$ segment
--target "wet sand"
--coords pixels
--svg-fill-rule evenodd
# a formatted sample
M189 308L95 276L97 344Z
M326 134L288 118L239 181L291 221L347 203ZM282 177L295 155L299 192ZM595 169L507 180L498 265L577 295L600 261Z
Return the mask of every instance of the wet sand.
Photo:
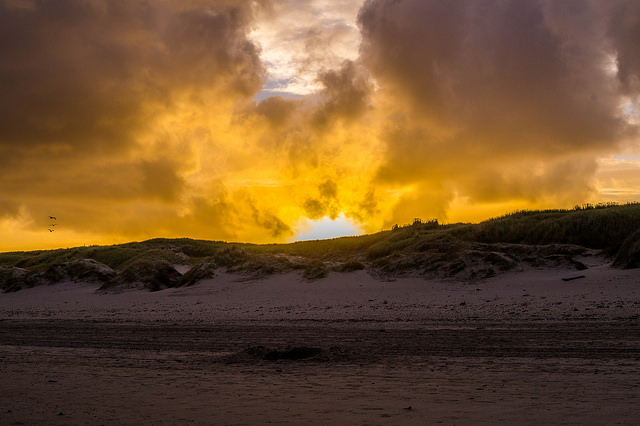
M293 274L256 281L238 281L238 277L222 275L192 287L153 292L129 291L116 294L97 294L95 284L69 283L0 295L0 370L2 377L0 423L5 424L510 424L636 424L640 414L640 271L615 270L603 263L592 264L581 279L565 282L560 279L576 271L536 270L507 274L474 283L427 281L412 277L380 283L364 273L334 274L321 281L305 282Z

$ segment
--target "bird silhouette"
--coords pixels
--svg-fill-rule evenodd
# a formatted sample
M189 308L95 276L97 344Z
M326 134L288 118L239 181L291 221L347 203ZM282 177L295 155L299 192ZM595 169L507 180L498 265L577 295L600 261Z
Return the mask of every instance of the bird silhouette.
M53 227L57 225L56 224L52 224L49 226Z
M57 220L56 217L52 216L49 216L49 218L53 220Z
M54 230L53 229L49 229L48 228L49 232L54 232Z

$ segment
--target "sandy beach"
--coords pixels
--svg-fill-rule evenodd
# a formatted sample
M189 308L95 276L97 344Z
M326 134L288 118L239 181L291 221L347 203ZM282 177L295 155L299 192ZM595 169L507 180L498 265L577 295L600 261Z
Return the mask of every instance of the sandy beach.
M72 282L0 294L0 368L3 378L1 424L394 424L636 424L640 414L640 270L613 269L602 258L591 258L582 278L564 282L561 278L577 275L574 269L531 269L472 282L440 281L409 277L379 282L365 272L337 273L310 283L294 273L253 280L223 273L192 286L152 292L133 290L111 293L98 292L95 284Z

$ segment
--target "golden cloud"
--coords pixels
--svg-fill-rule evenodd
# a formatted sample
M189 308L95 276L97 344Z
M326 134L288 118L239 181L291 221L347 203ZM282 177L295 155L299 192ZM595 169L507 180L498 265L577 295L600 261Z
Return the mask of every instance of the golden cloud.
M29 2L0 2L0 83L3 88L0 106L0 230L5 236L2 249L51 247L87 243L108 243L155 237L188 237L258 242L285 241L294 235L301 220L345 217L370 233L418 217L470 221L511 208L568 207L596 198L601 187L629 186L613 179L612 169L598 179L599 160L637 142L637 126L624 108L640 99L640 53L632 42L640 32L640 8L633 2L460 2L367 0L357 17L362 40L358 58L339 62L332 55L325 68L318 65L328 36L346 33L343 25L307 33L307 47L320 90L299 99L257 96L268 76L253 34L258 11L283 9L263 2L201 0L184 2L37 0ZM46 232L51 214L59 218L55 232ZM317 7L312 1L296 7Z

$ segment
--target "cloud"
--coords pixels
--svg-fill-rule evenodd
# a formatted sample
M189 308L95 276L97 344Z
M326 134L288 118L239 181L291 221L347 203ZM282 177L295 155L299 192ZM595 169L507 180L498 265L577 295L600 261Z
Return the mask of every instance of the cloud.
M139 134L149 130L164 113L175 108L187 97L198 97L204 88L204 96L216 92L223 96L252 95L261 85L264 71L259 60L255 46L246 39L244 33L248 12L245 7L199 8L197 2L187 2L178 7L168 2L134 2L62 0L57 2L33 1L33 9L13 9L6 6L0 15L0 49L3 58L0 76L4 90L0 103L0 126L3 130L2 148L15 147L52 150L56 148L101 155L117 154L139 143Z
M261 101L255 108L255 113L265 117L271 125L278 127L281 126L290 121L293 115L300 104L298 101L284 98L280 96L272 96L274 97L269 97Z
M376 102L386 108L386 123L382 135L387 147L386 160L379 170L378 181L380 185L414 187L407 197L437 204L430 209L441 214L453 197L433 197L433 188L443 188L446 193L488 202L527 199L533 204L562 204L592 195L596 157L619 148L625 137L635 130L621 113L620 100L639 68L634 58L639 50L629 42L639 27L637 7L628 2L618 2L610 9L591 2L550 2L461 1L457 2L369 0L358 15L363 37L360 60L370 70L380 88ZM618 58L619 73L612 67L611 57ZM625 25L615 25L620 16L626 16Z
M323 88L316 80L319 72L336 68L345 60L353 60L357 58L357 49L360 42L360 35L355 23L355 17L363 0L340 1L336 0L285 0L271 2L268 7L261 9L250 38L262 47L261 57L269 69L269 77L264 89L268 93L276 92L285 94L308 95Z
M365 113L371 102L370 97L373 88L366 70L351 61L344 61L339 69L321 71L318 78L324 88L318 109L315 114L315 120L319 126L325 126L330 119L351 120L357 119Z
M16 205L27 206L32 215L39 218L45 206L60 211L72 206L86 214L85 219L73 217L77 229L89 229L91 221L101 215L101 222L121 220L122 229L128 229L123 214L103 216L98 212L143 209L148 200L176 205L191 189L187 177L197 169L202 145L213 141L212 128L205 123L217 115L216 111L231 109L237 101L251 97L262 86L265 70L258 56L259 50L246 36L253 18L253 10L247 2L215 1L159 2L131 1L36 0L24 3L0 2L0 85L4 88L0 103L0 178L3 186L0 203L7 212L16 212ZM24 225L34 229L41 225L37 219ZM82 203L91 203L92 207L76 208ZM165 216L160 205L156 214Z
M47 145L52 139L77 147L117 148L121 144L131 143L132 133L144 126L146 118L176 105L186 93L206 87L225 93L251 95L261 86L263 71L254 46L245 39L244 32L248 12L239 6L210 11L190 1L179 8L168 2L135 2L62 0L56 3L37 1L32 11L4 10L1 16L3 32L1 48L3 53L2 80L7 89L2 98L2 125L14 143L38 143L46 138ZM86 141L90 133L92 144Z
M568 207L601 198L622 200L618 187L633 195L635 164L622 172L620 163L600 161L637 148L640 95L640 54L635 42L640 32L640 8L634 2L536 1L527 2L406 0L249 2L237 0L144 1L88 0L0 1L0 181L0 232L7 240L63 246L79 242L108 243L163 236L266 242L289 240L301 222L342 218L370 233L419 218L475 220L513 208ZM60 231L39 236L51 214L60 218ZM285 90L284 96L268 96L273 88Z
M605 201L621 202L640 199L640 162L638 156L616 156L609 158L604 158L599 161L599 167L596 176L596 184Z
M361 13L360 18L366 42L363 48L363 57L378 79L404 95L424 118L433 121L433 125L453 132L458 144L480 140L491 148L516 147L516 154L528 153L539 156L609 144L618 136L622 125L617 108L617 92L605 67L608 51L578 52L587 46L567 46L579 36L558 33L561 29L547 21L564 18L562 8L543 7L542 2L456 2L455 7L441 2L397 2L379 1L368 3Z
M640 39L640 24L637 19L640 15L640 5L636 2L615 0L615 1L603 3L598 5L607 18L606 25L606 31L609 36L615 52L616 65L618 70L618 77L625 92L637 97L640 93L640 51L637 46L637 40Z

